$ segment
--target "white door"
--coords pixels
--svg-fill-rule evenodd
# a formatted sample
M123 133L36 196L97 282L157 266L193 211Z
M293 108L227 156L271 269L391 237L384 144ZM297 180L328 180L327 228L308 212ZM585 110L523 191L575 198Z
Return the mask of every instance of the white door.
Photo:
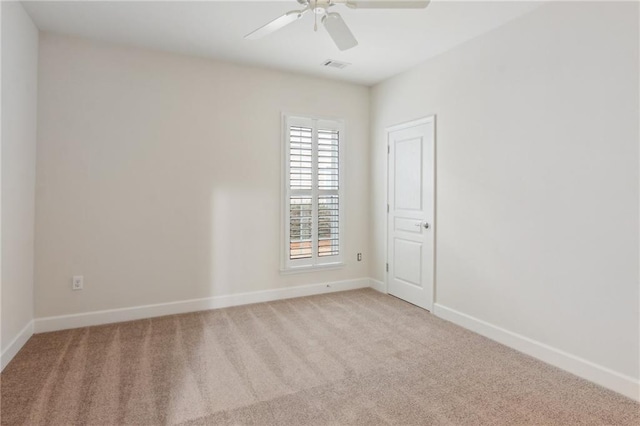
M428 310L432 309L434 289L434 207L435 199L434 116L393 127L387 129L388 141L388 219L387 223L388 235L388 262L387 283L388 293Z

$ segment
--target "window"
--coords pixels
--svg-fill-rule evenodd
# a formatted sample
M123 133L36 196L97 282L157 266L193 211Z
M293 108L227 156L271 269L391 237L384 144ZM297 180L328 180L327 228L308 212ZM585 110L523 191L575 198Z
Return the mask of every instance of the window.
M340 264L342 260L343 248L343 188L343 149L344 137L343 124L338 121L320 119L284 116L284 171L283 175L284 189L284 233L283 266L284 270L304 270Z

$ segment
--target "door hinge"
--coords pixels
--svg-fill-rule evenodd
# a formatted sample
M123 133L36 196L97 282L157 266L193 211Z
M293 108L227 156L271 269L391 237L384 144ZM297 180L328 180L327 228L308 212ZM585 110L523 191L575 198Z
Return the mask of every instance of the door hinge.
M388 150L388 154L390 154L390 145L387 146Z
M387 213L391 212L390 211L390 206L391 205L387 204Z
M390 264L386 263L386 272L390 271L389 270L389 265Z

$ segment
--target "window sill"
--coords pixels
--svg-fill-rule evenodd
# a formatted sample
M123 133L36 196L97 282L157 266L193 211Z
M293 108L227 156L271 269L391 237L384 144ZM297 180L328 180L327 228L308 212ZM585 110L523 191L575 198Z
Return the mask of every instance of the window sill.
M335 270L343 268L346 264L342 262L313 266L301 266L284 269L280 269L280 275L289 275L294 274L315 272L322 271L331 270Z

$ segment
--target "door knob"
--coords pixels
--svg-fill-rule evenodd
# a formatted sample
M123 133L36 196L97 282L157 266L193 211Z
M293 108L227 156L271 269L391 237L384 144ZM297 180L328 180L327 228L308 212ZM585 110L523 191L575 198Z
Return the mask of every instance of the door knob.
M430 228L430 224L429 223L425 221L425 222L416 223L415 226L418 227L425 227L423 228L428 229Z

